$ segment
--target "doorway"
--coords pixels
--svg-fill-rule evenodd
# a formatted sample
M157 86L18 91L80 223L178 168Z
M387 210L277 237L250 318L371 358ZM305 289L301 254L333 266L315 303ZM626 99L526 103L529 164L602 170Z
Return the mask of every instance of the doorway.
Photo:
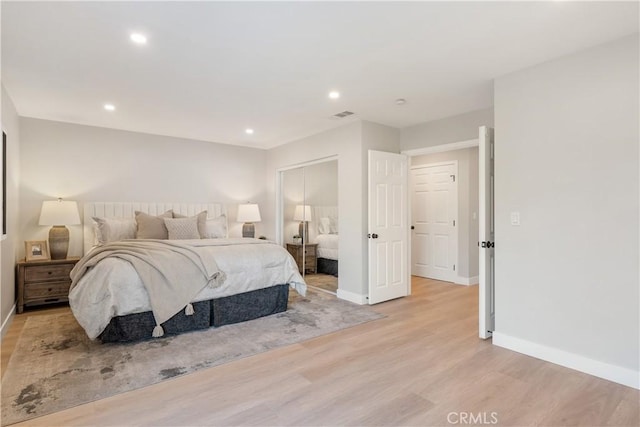
M412 275L446 281L461 285L474 285L479 283L478 212L479 197L478 186L478 139L413 151L405 153L411 156L412 181L411 194L412 229L411 234L412 256Z

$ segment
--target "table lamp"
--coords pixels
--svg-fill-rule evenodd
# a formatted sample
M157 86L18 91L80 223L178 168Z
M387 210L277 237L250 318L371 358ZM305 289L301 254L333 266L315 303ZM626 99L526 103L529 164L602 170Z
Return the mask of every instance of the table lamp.
M49 244L51 259L66 259L68 253L69 241L69 231L66 225L74 225L81 224L78 209L77 201L64 201L60 198L56 201L43 201L39 222L39 225L51 225L52 227L49 232Z
M260 222L261 218L259 208L257 204L248 203L238 205L237 222L243 222L242 235L244 237L255 238L255 229L254 222Z
M303 243L308 243L308 223L311 219L311 205L297 205L295 209L294 216L294 220L300 221L299 228L299 234L301 237Z

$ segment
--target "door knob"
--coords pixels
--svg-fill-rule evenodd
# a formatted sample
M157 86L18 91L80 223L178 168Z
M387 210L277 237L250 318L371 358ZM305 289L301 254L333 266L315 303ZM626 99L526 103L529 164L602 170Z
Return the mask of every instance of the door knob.
M372 238L375 239L377 239L379 237L378 234L374 234L376 233L372 234Z

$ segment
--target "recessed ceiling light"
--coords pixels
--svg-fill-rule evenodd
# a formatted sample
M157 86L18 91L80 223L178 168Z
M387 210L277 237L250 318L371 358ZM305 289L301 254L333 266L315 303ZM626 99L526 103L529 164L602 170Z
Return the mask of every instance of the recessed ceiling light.
M400 98L399 98L395 100L395 103L398 105L403 105L407 103L406 99Z
M254 130L250 128L246 128L248 129L245 129L245 133L250 135L254 134Z
M108 111L115 111L116 108L115 107L113 104L107 103L108 104L104 104L104 109Z
M147 37L142 34L138 33L132 33L130 36L131 41L135 42L134 43L142 45L147 43Z
M330 99L336 99L340 98L340 93L336 91L331 91L328 96L329 96Z

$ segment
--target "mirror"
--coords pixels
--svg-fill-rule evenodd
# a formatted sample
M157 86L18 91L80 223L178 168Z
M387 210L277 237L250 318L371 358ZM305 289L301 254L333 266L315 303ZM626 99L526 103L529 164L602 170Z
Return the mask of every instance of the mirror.
M280 221L282 233L282 241L295 260L308 285L333 293L337 292L338 284L338 166L337 159L321 162L286 170L281 172L282 217Z

